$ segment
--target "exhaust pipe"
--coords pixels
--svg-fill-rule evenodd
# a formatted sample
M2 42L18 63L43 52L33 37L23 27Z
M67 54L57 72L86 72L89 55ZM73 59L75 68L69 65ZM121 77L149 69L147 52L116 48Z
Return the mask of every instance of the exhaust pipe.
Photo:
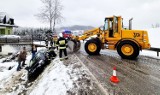
M133 18L129 19L129 30L132 30L132 22Z
M122 17L122 28L124 28L123 19Z

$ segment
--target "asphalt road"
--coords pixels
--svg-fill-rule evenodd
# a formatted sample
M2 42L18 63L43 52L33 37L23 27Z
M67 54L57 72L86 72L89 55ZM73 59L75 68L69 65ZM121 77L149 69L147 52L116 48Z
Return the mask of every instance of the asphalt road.
M146 56L140 56L135 60L131 60L121 59L121 58L117 53L116 51L106 50L101 51L100 55L94 56L89 56L84 50L82 45L81 48L82 46L81 50L76 53L76 54L80 59L92 73L99 81L110 94L111 95L124 95L128 94L135 95L160 95L160 60L158 59L151 58ZM117 70L117 76L120 80L121 81L117 84L110 82L110 78L113 72L113 67L116 66Z

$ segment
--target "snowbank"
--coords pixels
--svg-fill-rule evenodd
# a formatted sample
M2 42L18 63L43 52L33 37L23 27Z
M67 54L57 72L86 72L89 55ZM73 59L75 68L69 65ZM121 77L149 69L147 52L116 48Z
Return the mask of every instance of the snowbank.
M141 55L147 56L153 58L160 59L160 56L157 56L157 52L153 51L143 50L144 51L140 52L140 56Z
M50 95L52 92L52 95L65 95L67 90L69 90L69 88L72 88L72 83L73 83L71 79L70 80L70 76L66 73L71 70L68 69L70 68L66 68L65 64L64 66L62 62L58 61L60 59L56 58L58 59L54 59L56 60L50 64L54 64L55 65L48 70L52 70L49 72L50 71L45 72L45 75L44 73L42 79L39 80L37 85L35 89L33 89L33 91L29 94L32 95Z
M22 38L20 36L16 35L1 35L0 38Z
M151 47L160 48L160 28L153 28L149 29L145 29L148 31L149 39L151 46Z
M5 58L1 59L0 60L0 81L4 80L10 76L15 72L18 72L16 71L18 64L19 63L15 60L10 61L12 62L4 62L3 64L3 61ZM30 63L29 62L31 58L31 56L28 52L28 55L26 59L26 63ZM9 69L8 71L9 67L13 68L10 70ZM0 85L1 87L1 83Z
M87 70L83 67L82 63L78 60L76 56L73 54L74 55L69 55L69 59L64 61L60 61L58 57L52 61L38 77L36 80L30 83L27 82L27 72L25 69L21 69L23 70L17 72L16 70L17 66L18 65L16 61L14 62L10 62L0 63L0 68L4 67L6 69L2 69L2 73L0 70L0 82L1 80L0 87L0 95L22 95L20 94L27 95L76 95L74 94L81 95L85 95L85 93L93 93L90 95L98 95L99 92L100 94L100 90L96 88L98 86L95 86L96 84L91 78ZM30 53L27 57L26 63L28 64L30 60L31 56ZM14 67L10 70L7 70L8 65L9 66L13 66Z
M27 93L29 95L86 95L86 94L87 93L91 93L87 95L97 95L101 93L95 86L95 84L91 78L87 70L83 67L81 62L79 61L75 55L70 55L69 59L64 61L60 61L59 58L54 59L51 64L47 67L43 73L36 81L33 86L28 89L33 89L32 91Z

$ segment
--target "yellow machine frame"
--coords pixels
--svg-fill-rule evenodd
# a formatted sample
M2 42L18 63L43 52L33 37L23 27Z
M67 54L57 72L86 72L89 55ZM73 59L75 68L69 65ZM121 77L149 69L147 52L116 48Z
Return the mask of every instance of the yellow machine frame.
M123 26L123 20L121 16L113 16L111 17L106 17L105 19L105 23L103 27L103 29L99 28L97 28L90 30L84 32L83 35L74 37L72 38L79 40L84 40L92 36L97 35L98 40L92 39L89 40L89 43L87 40L85 47L85 49L87 53L92 55L97 54L100 52L100 49L105 49L106 44L108 47L108 49L115 50L117 50L118 54L123 58L131 59L135 59L139 54L139 50L145 49L149 49L150 47L147 31L143 30L138 30L124 29ZM97 44L99 42L102 44Z

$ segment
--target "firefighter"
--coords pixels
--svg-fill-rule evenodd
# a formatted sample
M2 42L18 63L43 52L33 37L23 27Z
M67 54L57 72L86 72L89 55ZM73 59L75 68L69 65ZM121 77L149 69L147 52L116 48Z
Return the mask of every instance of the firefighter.
M58 46L57 44L56 44L58 39L57 35L54 35L53 38L54 47L56 47L58 51Z
M59 35L59 38L56 44L58 45L59 52L59 56L61 61L64 59L68 59L67 52L66 47L67 49L67 41L63 36L61 32ZM64 52L65 57L62 57L62 53Z
M53 44L53 39L51 34L50 36L50 45L52 48Z
M46 35L45 40L46 47L48 47L48 37Z
M48 50L49 60L54 59L55 59L56 55L56 53L54 51L54 47L51 46L51 48L50 46Z

